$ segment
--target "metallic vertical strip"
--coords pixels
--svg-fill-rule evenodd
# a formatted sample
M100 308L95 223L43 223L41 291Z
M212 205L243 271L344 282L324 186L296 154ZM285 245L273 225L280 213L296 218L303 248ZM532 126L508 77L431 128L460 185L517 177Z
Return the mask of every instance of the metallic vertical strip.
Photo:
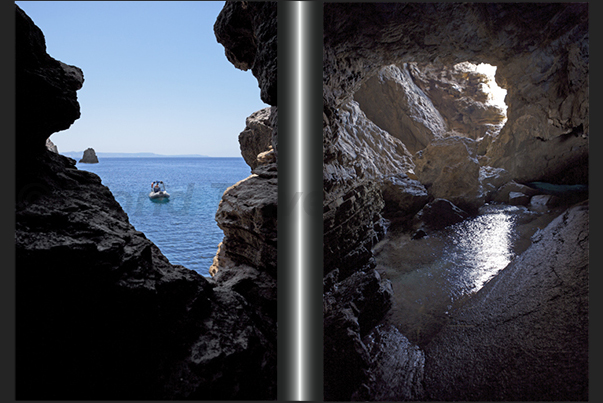
M277 316L278 324L277 363L277 400L282 401L293 401L298 399L298 358L296 345L297 304L296 293L298 280L295 272L298 247L296 243L296 227L298 220L295 214L295 204L299 202L296 185L297 177L295 160L297 144L296 139L296 120L297 82L295 78L296 68L296 32L295 27L296 15L294 2L278 2L278 9L278 140L278 222L277 291L278 295Z
M322 364L322 205L322 2L279 2L279 42L278 98L279 120L278 159L279 164L278 257L279 332L278 347L278 400L322 400L323 371Z

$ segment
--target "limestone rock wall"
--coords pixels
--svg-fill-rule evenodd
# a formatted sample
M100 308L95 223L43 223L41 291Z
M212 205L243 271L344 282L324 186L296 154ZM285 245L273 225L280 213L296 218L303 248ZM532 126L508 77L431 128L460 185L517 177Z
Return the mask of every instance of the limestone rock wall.
M255 112L246 119L246 127L239 135L239 141L241 153L247 164L253 169L262 163L258 159L259 154L269 151L273 148L272 142L273 132L271 121L272 111L275 107L270 108L265 108Z
M354 93L354 98L359 104L362 110L370 120L393 136L401 140L412 154L424 148L434 139L443 137L448 130L448 126L439 111L434 106L430 98L414 83L407 64L401 67L391 65L382 68L377 74L365 80L359 90Z
M506 120L506 114L503 109L490 102L489 97L490 86L489 79L486 75L477 71L475 64L464 62L451 66L446 66L429 63L427 64L409 63L408 67L413 80L418 87L426 94L443 117L451 131L458 135L466 136L476 140L487 134L496 134L500 129L504 120Z

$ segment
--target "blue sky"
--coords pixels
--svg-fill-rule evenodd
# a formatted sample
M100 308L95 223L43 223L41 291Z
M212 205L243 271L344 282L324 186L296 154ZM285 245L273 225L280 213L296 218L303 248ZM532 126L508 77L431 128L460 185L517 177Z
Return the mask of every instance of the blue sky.
M216 157L240 157L238 135L245 127L245 118L257 110L268 106L261 101L257 81L250 71L239 71L225 58L223 46L216 41L212 27L225 2L218 1L16 1L18 5L45 34L47 51L54 58L83 69L85 82L78 94L82 115L69 129L52 135L51 140L59 147L59 152L78 151L91 147L98 152L152 152L160 154L201 154Z

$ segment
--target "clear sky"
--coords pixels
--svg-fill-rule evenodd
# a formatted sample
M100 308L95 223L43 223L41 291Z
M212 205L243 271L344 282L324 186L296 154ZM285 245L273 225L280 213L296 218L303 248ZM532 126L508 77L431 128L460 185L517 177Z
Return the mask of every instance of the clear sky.
M200 154L215 157L240 157L238 134L244 130L246 117L258 110L268 106L262 102L257 81L250 71L239 71L225 58L223 46L217 42L213 30L214 23L223 5L224 1L15 1L44 33L48 53L56 59L83 69L85 82L78 95L82 116L67 130L55 133L50 137L61 152L82 151L92 146L97 152L151 152L159 154Z

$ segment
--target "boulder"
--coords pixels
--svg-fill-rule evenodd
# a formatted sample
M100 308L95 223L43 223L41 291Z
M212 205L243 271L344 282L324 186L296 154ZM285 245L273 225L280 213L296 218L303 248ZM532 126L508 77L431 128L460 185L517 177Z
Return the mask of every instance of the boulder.
M511 176L505 169L501 168L496 168L489 166L481 166L479 173L479 179L486 202L492 201L499 187L503 185L511 180Z
M525 206L530 203L530 196L529 196L525 194L524 193L511 191L510 193L509 191L508 203L511 205L520 205Z
M420 227L430 230L438 230L453 224L460 222L469 217L469 214L458 207L448 200L439 198L425 205L416 215L413 219L413 227L420 229Z
M517 193L521 193L528 196L532 196L536 195L541 192L526 185L521 184L514 181L510 181L505 184L498 189L494 195L493 200L494 202L505 203L509 203L510 193L513 192Z
M272 147L272 126L270 121L271 117L271 108L265 108L251 114L246 120L246 127L239 135L239 141L241 154L252 170L261 163L258 159L258 155L267 151Z
M540 212L549 210L549 209L557 206L561 203L559 197L552 195L536 195L531 197L529 204L529 209Z
M99 162L95 152L93 148L89 148L84 151L83 156L79 161L79 163L97 163Z
M421 183L426 187L429 194L434 198L440 198L447 199L462 208L471 211L475 210L484 203L484 197L479 179L480 165L477 159L475 141L464 137L454 136L446 138L434 140L423 150L414 155L414 161L416 165L415 172Z
M407 175L403 174L386 177L382 183L381 191L385 205L382 213L384 217L390 220L404 221L413 216L426 204L429 198L428 194L424 186L417 180L410 179Z
M427 146L433 139L442 137L448 130L446 123L431 101L414 82L409 72L409 67L405 64L401 66L392 65L384 67L373 76L364 81L358 91L354 93L354 99L368 118L378 126L403 142L409 151L413 154Z

